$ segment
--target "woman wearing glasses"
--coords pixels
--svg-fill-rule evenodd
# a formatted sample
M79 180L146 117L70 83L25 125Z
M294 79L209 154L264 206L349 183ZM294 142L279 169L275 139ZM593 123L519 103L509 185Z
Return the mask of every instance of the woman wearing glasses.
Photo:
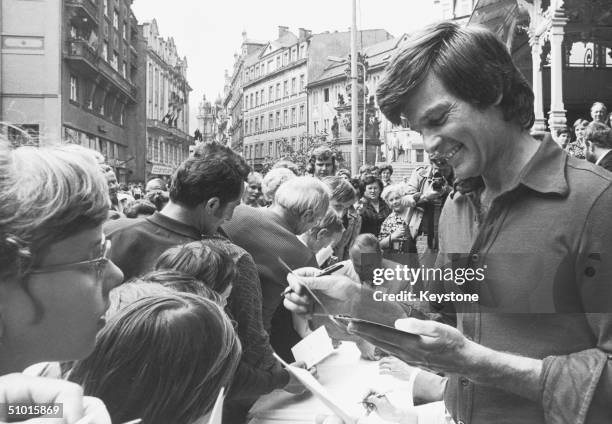
M102 233L102 224L107 219L109 201L107 184L90 151L73 145L65 145L48 148L24 147L13 149L0 138L0 375L21 371L30 365L44 361L64 361L84 358L93 350L96 334L103 325L102 317L107 309L109 291L123 280L122 272L106 258L109 246Z

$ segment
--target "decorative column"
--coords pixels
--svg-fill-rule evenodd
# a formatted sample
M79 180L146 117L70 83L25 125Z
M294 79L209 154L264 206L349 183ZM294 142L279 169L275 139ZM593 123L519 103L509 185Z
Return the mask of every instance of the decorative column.
M540 134L546 132L546 122L543 109L543 88L542 77L541 58L543 37L537 36L530 37L530 41L532 57L532 87L534 94L534 108L535 120L531 132L535 134Z
M564 27L568 20L565 16L563 8L563 0L552 1L549 9L551 17L550 39L551 49L551 105L549 115L549 126L552 134L556 134L558 130L566 127L566 112L563 101L563 83L562 79L563 71L563 57L562 44L564 36Z

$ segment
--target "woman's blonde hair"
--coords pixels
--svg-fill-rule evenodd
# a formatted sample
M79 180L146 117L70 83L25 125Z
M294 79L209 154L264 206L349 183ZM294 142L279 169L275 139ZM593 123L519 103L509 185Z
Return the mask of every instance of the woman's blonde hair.
M75 145L65 144L46 147L20 147L12 150L7 141L0 139L0 277L22 278L24 273L39 260L41 255L49 245L88 229L101 225L107 218L109 207L108 185L91 150Z
M404 196L406 193L406 189L403 185L399 184L392 184L384 188L381 194L381 198L386 202L388 202L389 197L394 194L396 194L400 196Z

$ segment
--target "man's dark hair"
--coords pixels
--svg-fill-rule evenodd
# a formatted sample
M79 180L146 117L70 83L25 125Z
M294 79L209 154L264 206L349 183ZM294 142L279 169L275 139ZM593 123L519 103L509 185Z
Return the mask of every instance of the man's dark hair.
M605 125L599 122L592 122L586 127L585 136L585 140L600 148L608 149L612 149L612 129Z
M485 108L494 104L501 94L502 99L500 104L505 121L515 121L523 128L530 129L534 121L534 95L524 76L515 65L505 45L490 31L481 27L462 27L453 22L441 22L427 28L411 37L401 50L392 60L386 68L377 90L377 100L383 114L394 124L400 125L403 108L420 84L430 75L437 77L451 94L479 108Z
M172 201L190 208L194 208L199 204L203 203L214 197L218 197L223 205L238 198L244 183L250 170L244 159L229 148L216 143L210 143L198 146L193 156L184 161L174 173L169 192L169 196Z
M313 174L315 169L315 164L317 160L324 161L331 159L332 163L333 171L335 173L337 165L337 157L335 152L330 148L326 146L319 146L313 150L309 161L307 173Z

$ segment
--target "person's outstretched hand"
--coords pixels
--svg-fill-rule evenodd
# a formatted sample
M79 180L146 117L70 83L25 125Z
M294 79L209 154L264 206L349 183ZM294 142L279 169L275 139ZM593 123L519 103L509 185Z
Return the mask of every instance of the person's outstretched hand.
M314 292L331 314L341 314L350 312L351 308L351 304L350 300L358 296L361 288L359 284L344 276L335 275L316 277L320 270L315 268L298 268L287 276L288 282L293 291L285 295L284 304L287 309L308 318L312 317L313 312L319 314L324 313L318 305L314 305L314 301L303 286L306 285Z

